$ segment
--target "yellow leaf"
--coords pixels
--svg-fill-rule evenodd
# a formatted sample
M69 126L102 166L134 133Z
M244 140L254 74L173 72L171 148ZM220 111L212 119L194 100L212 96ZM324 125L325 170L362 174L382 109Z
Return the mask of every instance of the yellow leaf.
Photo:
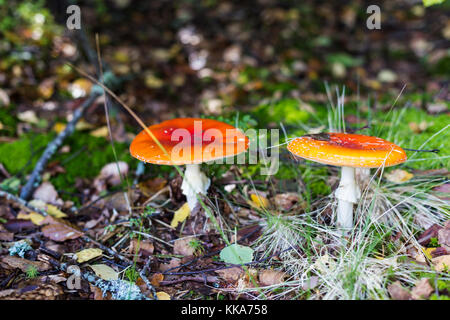
M88 248L90 249L86 249L79 251L81 252L76 253L77 261L78 263L82 263L90 260L94 258L98 257L102 255L102 250L97 248Z
M56 218L64 218L68 216L60 210L55 206L50 204L46 204L44 201L35 199L29 202L29 203L32 207L45 211L51 216L55 217Z
M257 208L261 208L263 207L267 208L269 205L269 201L264 197L260 195L252 194L250 196L251 200L251 202L250 204Z
M53 129L56 133L60 133L61 132L66 128L66 124L65 124L61 122L57 122L53 127Z
M30 220L36 225L40 225L41 223L45 218L45 217L40 214L36 212L32 212L28 214L22 213L22 212L18 214L17 218L20 219L26 220Z
M67 214L66 214L60 210L55 206L53 205L47 204L47 213L52 216L56 218L63 218L67 217Z
M171 224L172 227L175 228L177 227L179 223L185 221L190 214L190 210L187 202L183 206L178 209L175 213L172 221Z
M170 295L162 291L156 293L158 300L171 300L171 299Z
M426 257L431 260L432 258L432 252L436 250L436 248L422 248L422 250Z
M106 138L108 135L108 130L107 126L103 126L103 127L97 129L90 132L90 135L96 137L102 137Z
M118 273L112 268L107 265L103 264L98 264L94 265L90 265L89 267L91 267L96 275L104 280L117 280L118 278Z

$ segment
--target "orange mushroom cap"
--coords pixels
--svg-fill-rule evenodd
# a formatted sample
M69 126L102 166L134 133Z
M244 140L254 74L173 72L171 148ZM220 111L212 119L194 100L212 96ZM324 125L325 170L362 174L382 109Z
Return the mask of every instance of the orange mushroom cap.
M147 127L149 129L166 151L165 153L145 130L144 130L137 135L130 145L130 152L132 156L142 161L154 164L169 165L200 164L200 163L219 159L236 155L245 151L248 147L249 140L247 136L238 129L228 124L216 120L196 118L178 118Z
M336 133L322 133L318 134L307 135L296 138L289 143L287 148L292 154L306 159L325 164L337 166L356 167L377 168L383 166L391 166L405 162L407 158L405 151L400 147L390 142L380 138L356 134Z

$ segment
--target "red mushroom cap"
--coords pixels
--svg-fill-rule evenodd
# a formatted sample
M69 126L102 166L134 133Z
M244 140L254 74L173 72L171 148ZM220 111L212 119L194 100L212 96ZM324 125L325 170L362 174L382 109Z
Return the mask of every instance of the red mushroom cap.
M290 142L287 147L290 152L295 155L306 159L325 164L337 166L358 167L377 168L383 166L391 166L405 162L407 158L405 151L400 147L390 142L380 138L369 136L356 134L336 133L322 133L313 135L306 135L295 139Z
M242 131L228 124L216 120L196 118L179 118L171 120L165 121L159 124L153 125L147 128L154 135L165 150L162 150L145 129L137 135L130 145L130 152L132 156L142 161L155 164L166 165L173 165L196 164L219 159L236 155L245 151L248 147L249 140Z

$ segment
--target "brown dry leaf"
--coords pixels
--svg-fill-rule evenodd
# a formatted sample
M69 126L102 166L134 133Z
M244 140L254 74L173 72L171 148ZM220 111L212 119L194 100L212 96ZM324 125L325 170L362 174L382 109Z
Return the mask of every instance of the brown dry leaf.
M407 289L403 288L403 287L399 281L396 281L388 286L388 291L392 299L397 300L410 300L411 298L411 294Z
M65 241L71 239L76 239L83 236L83 232L79 231L76 227L67 222L60 219L49 216L47 216L41 224L49 224L42 228L43 235L48 238L52 240L60 242Z
M414 177L414 175L404 170L400 169L396 169L385 175L385 178L389 181L395 183L402 183L408 181Z
M244 270L240 267L231 267L233 268L228 268L214 271L222 278L222 279L228 282L234 282L241 278L244 273Z
M144 182L139 182L138 186L142 193L143 193L147 196L149 196L157 192L163 188L167 185L167 180L159 177L153 179L151 179Z
M58 199L58 194L54 186L49 182L44 182L34 191L33 195L33 199L38 200L40 200L46 203L56 203Z
M129 167L127 163L122 161L118 161L117 163L115 162L110 163L104 166L101 170L99 176L95 179L103 180L110 184L114 186L120 184L121 182L121 175L124 176L128 175Z
M148 240L142 240L138 241L138 239L134 238L130 243L129 250L130 254L136 254L137 249L139 248L139 252L137 253L141 253L145 256L148 256L154 253L154 246L152 242Z
M450 228L443 228L438 231L438 240L439 244L445 248L446 250L450 252Z
M286 275L285 273L280 271L274 270L261 270L258 275L259 283L264 286L269 286L279 284L283 282Z
M162 272L164 272L170 269L171 269L171 271L175 272L178 270L177 267L180 266L181 262L181 259L177 258L172 258L168 264L160 264L159 270Z
M46 283L38 286L34 285L30 285L20 289L12 289L0 291L0 300L54 300L64 293L62 289L59 285L50 283Z
M284 193L282 194L278 194L274 197L274 201L277 207L280 209L287 211L291 210L293 206L299 202L300 198L298 194L296 193Z
M159 287L160 286L160 282L164 280L164 275L160 273L156 273L152 276L151 280L151 284L155 287Z
M434 265L434 269L437 271L439 271L450 270L450 255L444 255L432 259L432 261Z
M425 278L421 278L415 285L411 292L412 298L415 300L427 299L432 293L435 290L431 286L429 282L429 279Z
M188 244L192 241L196 239L194 238L182 238L184 239L179 239L175 241L173 250L174 254L177 254L185 256L190 256L194 255L195 249Z
M39 272L46 271L50 269L50 265L44 262L38 261L33 261L14 256L5 256L0 259L0 264L3 268L8 269L19 269L23 272L27 272L27 271L30 267L31 266L35 267Z
M106 300L104 296L103 298L103 293L101 289L90 284L90 289L91 291L94 295L94 300Z

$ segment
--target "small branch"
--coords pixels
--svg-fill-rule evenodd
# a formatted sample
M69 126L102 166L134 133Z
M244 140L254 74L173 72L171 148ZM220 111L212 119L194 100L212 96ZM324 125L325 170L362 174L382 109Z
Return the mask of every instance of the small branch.
M126 263L128 266L133 265L132 261L113 250L94 240L88 236L84 235L80 238L88 243L91 243L98 247L105 252L109 254ZM38 209L32 206L26 201L8 192L0 190L0 197L4 197L8 200L13 201L17 203L21 206L42 214L44 216L48 216L48 213L46 211ZM151 290L155 300L156 298L156 292L154 288L146 276L144 271L147 270L148 267L142 270L136 267L136 269L144 282L145 282L149 290Z
M76 123L79 121L83 113L95 100L99 95L98 93L94 92L75 110L72 120L68 123L64 130L58 134L56 138L50 143L47 146L45 150L36 165L26 184L22 189L20 194L20 198L27 201L30 197L36 186L36 183L44 169L47 163L54 154L62 144L64 140L74 132Z

